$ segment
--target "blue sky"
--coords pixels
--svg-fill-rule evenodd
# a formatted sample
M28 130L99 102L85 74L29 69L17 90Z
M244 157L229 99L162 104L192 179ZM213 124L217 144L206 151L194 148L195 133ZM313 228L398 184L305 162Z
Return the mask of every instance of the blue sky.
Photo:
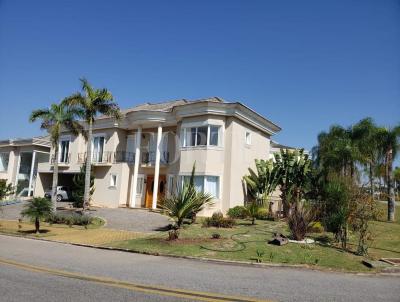
M310 148L315 144L317 134L334 123L349 125L368 115L384 126L400 122L400 1L305 1L140 1L0 1L0 138L27 137L41 133L37 124L29 124L28 116L33 109L46 107L79 89L79 78L85 76L96 86L109 88L120 106L124 108L148 101L153 102L184 98L190 99L219 96L229 101L241 101L281 126L284 130L274 138L284 144Z

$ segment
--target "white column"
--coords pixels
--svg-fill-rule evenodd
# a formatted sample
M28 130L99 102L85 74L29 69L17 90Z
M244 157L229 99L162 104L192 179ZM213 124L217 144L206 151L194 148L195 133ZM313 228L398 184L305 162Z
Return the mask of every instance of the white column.
M142 128L143 127L139 126L136 134L135 141L135 154L134 169L132 185L130 202L129 205L130 208L137 206L135 203L136 201L137 188L138 172L140 161L140 149L142 132Z
M36 155L36 151L33 151L32 158L30 174L29 182L28 193L28 197L32 196L31 195L31 190L33 194L33 190L32 187L33 176L35 165Z
M159 125L158 126L157 138L156 149L156 155L155 164L154 179L153 196L152 205L152 209L156 209L157 208L157 204L158 184L159 179L160 159L160 153L162 132L162 128L161 124Z

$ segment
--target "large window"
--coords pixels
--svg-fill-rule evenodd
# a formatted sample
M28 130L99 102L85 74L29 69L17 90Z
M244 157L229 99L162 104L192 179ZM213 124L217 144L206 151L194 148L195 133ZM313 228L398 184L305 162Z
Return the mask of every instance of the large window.
M0 172L7 172L8 168L9 158L9 153L7 152L2 152L4 153L0 153Z
M92 161L95 162L102 162L103 160L104 145L105 141L105 137L103 136L97 136L93 138L92 158Z
M195 176L194 179L194 184L197 191L200 192L208 193L215 197L215 198L219 198L219 190L220 192L219 185L219 176ZM182 178L183 182L189 182L190 178L190 176L183 176Z
M219 134L220 126L212 125L206 125L208 126L191 127L183 128L183 135L182 133L183 140L182 144L184 147L197 146L219 146Z
M68 163L69 161L69 150L70 140L68 139L63 139L60 141L59 154L59 162L62 163Z

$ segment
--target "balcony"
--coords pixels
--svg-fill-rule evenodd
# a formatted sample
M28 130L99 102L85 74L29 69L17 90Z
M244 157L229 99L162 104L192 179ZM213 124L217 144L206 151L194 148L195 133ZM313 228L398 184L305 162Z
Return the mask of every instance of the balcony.
M107 151L103 151L105 152L94 152L92 155L92 159L91 161L93 165L102 166L113 165L111 164L118 163L127 163L129 164L134 163L135 155L135 154L131 152L119 151L113 152ZM78 156L78 164L84 164L86 161L86 152L84 153L79 153Z
M151 166L155 165L156 157L156 152L154 151L142 151L141 154L141 164L145 166ZM167 151L162 151L160 154L160 163L161 165L165 165L169 163L169 152Z
M69 166L70 162L70 160L71 154L69 153L66 154L61 154L58 156L57 156L54 154L53 153L50 157L50 164L53 165L58 157L58 166L61 167L65 166Z

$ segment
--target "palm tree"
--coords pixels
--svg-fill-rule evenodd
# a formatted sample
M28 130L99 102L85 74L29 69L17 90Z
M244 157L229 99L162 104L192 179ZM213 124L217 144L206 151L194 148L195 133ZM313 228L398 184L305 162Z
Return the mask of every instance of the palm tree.
M177 192L168 197L163 198L161 207L165 210L168 215L174 220L175 224L173 229L170 234L170 239L178 239L179 235L179 230L186 219L191 219L208 205L212 205L214 197L210 193L197 192L194 185L195 166L193 166L192 174L189 181L186 182L185 181L181 189L177 185Z
M393 180L393 163L397 155L399 148L400 129L400 125L393 128L379 128L380 150L384 153L385 157L386 177L387 190L388 206L388 221L394 221L395 217L395 196Z
M367 167L370 186L370 192L373 199L374 196L374 172L378 163L380 158L379 145L379 131L377 126L372 118L365 118L357 123L353 128L353 138L358 149L360 162Z
M32 201L27 203L21 213L22 216L26 216L30 218L35 222L35 231L37 235L39 233L40 225L40 220L48 216L52 213L52 202L45 198L34 198Z
M40 128L49 132L52 145L54 150L52 192L52 196L51 198L53 210L56 211L57 201L58 168L59 140L60 134L65 128L76 135L82 131L83 127L75 119L76 116L80 114L79 110L71 107L64 100L59 104L52 104L49 108L34 110L29 117L30 122L34 122L41 119L41 124Z
M92 137L93 125L96 118L99 114L112 117L116 119L120 119L121 113L118 105L113 100L113 96L106 88L96 89L90 85L90 84L84 77L81 80L83 94L79 92L69 97L66 101L69 105L73 106L79 109L83 113L79 116L82 117L88 126L87 137L86 165L85 178L84 199L83 206L84 210L89 204L90 196L90 184L92 156L92 143L91 145Z
M335 173L339 175L354 177L355 167L355 163L358 158L358 151L354 141L354 134L351 128L347 129L335 124L329 130L329 132L321 132L318 136L318 144L312 151L316 166L325 174L325 178L330 173Z

